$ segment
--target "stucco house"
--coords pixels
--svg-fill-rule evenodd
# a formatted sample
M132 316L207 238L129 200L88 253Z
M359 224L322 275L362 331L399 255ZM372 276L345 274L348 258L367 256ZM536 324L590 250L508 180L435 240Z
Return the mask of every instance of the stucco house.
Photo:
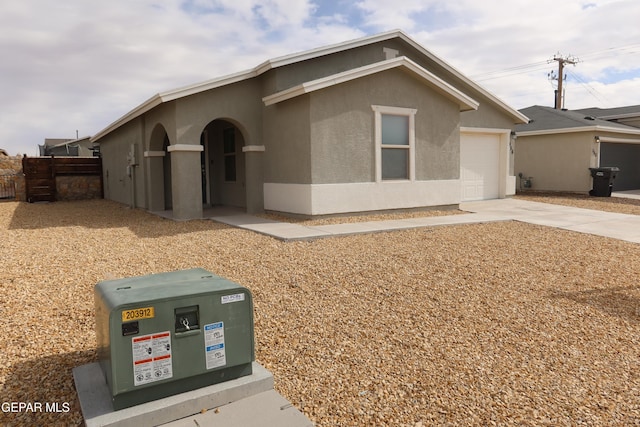
M94 156L94 148L89 136L80 138L70 139L46 138L43 145L38 145L40 156L49 156L66 157L70 156L89 157Z
M157 94L93 136L92 141L99 143L103 161L105 197L152 211L172 210L174 219L201 218L203 207L219 205L238 206L251 213L269 211L308 216L448 205L456 205L462 201L504 197L515 193L516 180L513 170L512 128L519 123L526 123L528 119L403 33L397 30L269 60L249 70L178 89Z
M632 105L634 106L629 106L610 108L589 108L577 110L576 111L596 118L630 126L640 128L640 105Z
M611 109L560 110L549 107L532 106L519 111L531 119L529 123L516 125L515 173L526 178L532 177L530 189L544 191L562 191L586 193L593 188L593 183L590 168L615 166L620 169L614 182L613 191L640 190L640 106Z

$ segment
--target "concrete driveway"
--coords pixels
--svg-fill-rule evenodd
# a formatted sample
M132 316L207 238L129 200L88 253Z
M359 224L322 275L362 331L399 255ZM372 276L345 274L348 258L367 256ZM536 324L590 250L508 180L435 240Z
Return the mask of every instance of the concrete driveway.
M640 243L640 216L585 209L509 198L483 201L460 203L460 209L471 212L504 220L508 219L546 226L618 239L635 243Z

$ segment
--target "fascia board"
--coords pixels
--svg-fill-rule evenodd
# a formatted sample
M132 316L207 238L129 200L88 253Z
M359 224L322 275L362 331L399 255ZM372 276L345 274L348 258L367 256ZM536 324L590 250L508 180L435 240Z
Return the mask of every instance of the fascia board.
M525 136L537 136L544 135L561 134L585 132L608 132L633 135L640 135L640 129L635 130L633 129L623 129L614 127L602 126L589 126L569 128L550 129L531 131L517 131L516 134L518 137Z
M263 98L263 102L268 106L308 93L377 73L399 67L403 67L413 72L441 92L447 96L454 99L460 105L461 111L475 110L480 106L478 102L458 90L434 75L406 57L399 57L351 70L350 70L323 78L307 82L280 92L273 94Z

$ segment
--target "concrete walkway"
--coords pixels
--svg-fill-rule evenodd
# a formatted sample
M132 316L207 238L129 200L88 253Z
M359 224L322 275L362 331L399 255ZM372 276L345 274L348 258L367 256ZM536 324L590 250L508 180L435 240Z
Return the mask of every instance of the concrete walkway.
M301 240L416 228L513 220L618 239L640 244L640 216L606 212L508 198L464 203L460 204L460 209L470 213L456 215L339 224L331 225L308 226L292 223L285 223L258 217L235 211L226 212L207 217L215 221L267 235L285 241Z
M302 240L319 238L340 236L427 227L473 223L479 223L510 220L498 216L479 213L460 214L444 216L361 222L326 225L308 226L292 223L280 222L241 213L233 215L213 216L208 219L236 227L245 229L271 236L284 241Z

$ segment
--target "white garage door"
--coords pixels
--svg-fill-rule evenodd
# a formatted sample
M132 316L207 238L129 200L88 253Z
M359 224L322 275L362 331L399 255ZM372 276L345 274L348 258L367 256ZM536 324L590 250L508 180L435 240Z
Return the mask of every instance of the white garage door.
M482 200L499 198L499 178L500 174L499 159L500 135L464 133L461 136L461 155L460 155L462 192L461 197L462 201Z

